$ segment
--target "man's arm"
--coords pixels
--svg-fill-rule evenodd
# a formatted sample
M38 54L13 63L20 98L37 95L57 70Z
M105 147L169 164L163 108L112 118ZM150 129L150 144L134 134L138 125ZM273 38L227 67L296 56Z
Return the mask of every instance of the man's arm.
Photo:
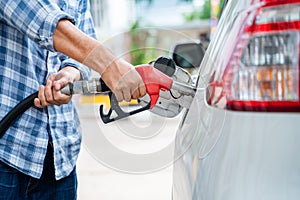
M62 20L59 21L53 34L54 47L56 51L59 51L91 68L100 74L103 80L114 93L119 101L124 100L128 101L132 98L138 98L142 96L146 93L145 87L141 78L138 73L134 70L132 65L125 61L114 56L112 52L108 49L103 46L100 42L82 32L77 28L68 20Z

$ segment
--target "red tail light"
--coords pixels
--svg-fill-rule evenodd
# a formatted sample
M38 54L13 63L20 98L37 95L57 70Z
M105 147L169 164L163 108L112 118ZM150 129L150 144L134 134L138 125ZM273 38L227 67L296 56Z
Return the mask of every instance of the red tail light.
M299 68L300 14L300 1L291 0L287 1L262 0L259 7L254 14L254 17L249 14L248 20L240 33L233 53L229 63L226 67L220 82L212 82L212 93L216 93L216 87L222 85L223 90L217 101L213 94L209 98L208 103L212 105L217 104L220 99L225 97L226 108L232 110L265 111L292 112L300 112L300 98L299 85L300 87Z

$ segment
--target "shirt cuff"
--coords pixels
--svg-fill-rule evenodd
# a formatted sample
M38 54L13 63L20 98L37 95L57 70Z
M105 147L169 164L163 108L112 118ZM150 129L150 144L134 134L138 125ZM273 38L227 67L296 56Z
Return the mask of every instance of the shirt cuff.
M55 10L57 11L50 12L46 17L43 24L42 25L39 30L39 34L40 38L39 44L41 48L44 48L50 51L55 52L52 35L53 35L54 32L58 22L62 19L66 19L73 23L74 25L74 18L73 18L69 15L68 14L61 11Z

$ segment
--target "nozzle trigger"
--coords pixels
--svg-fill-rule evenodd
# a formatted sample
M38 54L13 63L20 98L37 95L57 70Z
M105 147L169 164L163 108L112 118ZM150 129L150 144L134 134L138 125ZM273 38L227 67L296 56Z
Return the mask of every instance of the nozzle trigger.
M150 109L150 102L145 106L129 112L124 112L119 105L119 104L115 96L112 92L109 92L108 95L109 95L110 103L110 108L107 114L105 114L104 109L104 105L100 105L100 106L99 110L102 121L106 124L114 121L117 120L130 116L143 111ZM113 113L113 110L117 116L116 117L112 117Z

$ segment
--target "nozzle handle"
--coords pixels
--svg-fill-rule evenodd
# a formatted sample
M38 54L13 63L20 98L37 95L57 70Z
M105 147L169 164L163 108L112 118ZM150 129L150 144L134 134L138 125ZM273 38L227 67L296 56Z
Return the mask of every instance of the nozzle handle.
M160 90L170 90L172 86L173 80L172 78L163 73L157 69L150 65L140 65L135 68L138 73L139 73L143 80L146 88L147 93L150 97L151 102L150 103L150 109L154 107L156 104L159 97Z

